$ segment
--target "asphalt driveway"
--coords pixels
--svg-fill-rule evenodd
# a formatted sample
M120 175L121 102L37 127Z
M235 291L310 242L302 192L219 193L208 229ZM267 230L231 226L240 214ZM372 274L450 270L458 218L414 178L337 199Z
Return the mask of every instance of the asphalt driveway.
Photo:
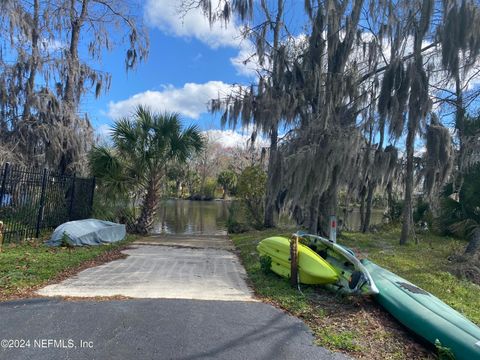
M32 359L39 360L66 359L254 359L347 359L342 354L334 354L313 344L313 337L303 322L269 305L256 302L179 300L159 299L115 301L67 301L51 299L36 299L25 301L0 303L0 337L2 344L0 359L17 360ZM5 340L18 341L10 348L5 348ZM21 341L24 348L17 348Z
M125 251L128 257L85 270L66 280L39 290L39 295L55 297L27 301L0 303L0 339L2 343L0 359L143 359L347 359L343 355L335 354L313 344L313 336L303 322L270 305L258 302L246 282L246 273L235 253L232 242L225 236L168 236L144 238ZM135 299L99 301L96 296L124 295ZM54 296L86 297L81 301L60 300Z

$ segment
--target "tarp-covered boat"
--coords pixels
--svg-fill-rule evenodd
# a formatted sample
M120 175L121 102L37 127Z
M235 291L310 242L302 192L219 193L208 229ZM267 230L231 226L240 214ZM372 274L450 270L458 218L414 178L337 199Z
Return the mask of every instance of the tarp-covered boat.
M399 321L418 335L433 344L438 339L443 347L449 348L453 353L456 360L467 360L480 359L480 328L449 306L433 295L391 272L367 260L361 260L369 271L379 290L379 294L375 296L377 301Z
M67 242L73 246L96 245L113 243L124 239L126 235L126 230L125 225L112 222L94 219L85 219L87 220L70 221L58 226L54 231L50 240L46 242L47 245L54 246L59 246Z
M298 265L299 281L304 284L327 284L336 282L338 278L336 271L322 258L308 247L299 243L298 246ZM291 273L290 254L290 241L286 238L277 236L262 240L257 247L260 254L271 258L271 270L281 276L289 278Z

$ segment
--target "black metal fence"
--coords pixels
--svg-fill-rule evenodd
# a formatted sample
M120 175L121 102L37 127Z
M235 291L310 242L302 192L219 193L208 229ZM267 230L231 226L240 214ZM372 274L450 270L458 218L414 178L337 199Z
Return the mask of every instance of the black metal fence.
M5 163L1 169L0 178L0 220L4 225L3 232L4 242L14 242L29 238L38 238L44 229L51 229L67 221L84 219L91 216L95 185L95 178L82 178L74 176L56 174L46 169L42 170L29 169Z

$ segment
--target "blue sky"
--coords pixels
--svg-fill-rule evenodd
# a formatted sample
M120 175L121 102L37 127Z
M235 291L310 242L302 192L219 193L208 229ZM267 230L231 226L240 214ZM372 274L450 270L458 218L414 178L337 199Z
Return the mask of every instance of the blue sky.
M227 94L229 85L234 83L247 84L254 80L256 66L254 62L244 66L241 62L254 52L252 44L241 38L238 24L233 19L226 28L224 24L218 23L211 27L200 10L191 11L182 19L178 11L178 7L182 0L148 0L139 2L143 8L138 8L147 26L150 39L150 56L134 70L126 74L124 63L124 48L120 47L104 55L100 68L112 74L112 83L109 91L98 99L88 95L83 102L81 111L87 112L98 134L105 135L115 119L129 114L135 106L141 104L149 106L156 111L177 111L183 118L185 124L195 123L203 130L214 130L215 137L230 145L245 141L249 136L248 131L236 130L236 132L226 129L220 133L219 115L209 114L206 103L220 93ZM290 0L286 17L289 28L298 35L304 32L301 25L305 20L302 9L303 1ZM212 0L213 4L219 0Z
M177 0L151 0L145 2L143 11L150 39L150 53L148 59L140 64L135 70L126 73L124 63L124 49L120 47L111 52L105 54L99 67L112 74L112 83L109 91L98 99L88 95L82 103L82 112L87 112L98 133L104 134L115 118L126 115L138 104L146 104L155 110L175 111L180 113L186 124L195 123L203 130L220 129L219 116L208 113L206 104L209 99L227 91L229 83L251 83L253 75L252 70L254 65L242 66L241 61L252 53L251 44L239 37L238 26L233 22L227 28L219 24L211 28L201 12L195 11L187 15L182 22L178 15L176 5ZM240 140L245 138L226 130L225 136L235 137Z

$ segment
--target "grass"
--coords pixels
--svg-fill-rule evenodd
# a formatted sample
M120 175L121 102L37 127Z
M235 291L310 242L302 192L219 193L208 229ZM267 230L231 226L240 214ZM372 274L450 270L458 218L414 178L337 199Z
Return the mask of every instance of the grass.
M317 343L330 349L348 353L356 358L371 359L417 359L434 358L431 348L427 348L387 313L369 298L346 297L319 287L301 285L301 292L291 287L289 281L274 274L262 271L256 247L262 239L275 235L290 236L291 230L277 230L253 231L231 236L258 297L279 307L304 320L314 333ZM382 266L402 276L437 296L478 324L480 320L480 287L465 280L459 280L449 272L451 265L447 257L465 247L465 243L451 238L429 235L419 235L420 244L398 245L399 229L391 229L377 234L345 233L339 238L339 243L343 243Z
M398 245L398 240L400 236L400 229L392 228L375 234L344 233L339 241L357 251L374 262L403 277L420 287L430 292L480 326L480 286L469 281L459 279L450 272L455 265L448 260L451 255L462 251L467 243L457 239L429 234L418 234L419 243L410 242L403 246Z
M69 274L85 265L89 262L104 262L119 256L119 250L135 239L133 236L128 236L125 240L114 244L88 247L49 247L43 244L39 241L29 241L18 244L8 244L4 245L2 253L0 253L0 299L6 299L22 297L22 294L26 296L33 290L67 273Z

